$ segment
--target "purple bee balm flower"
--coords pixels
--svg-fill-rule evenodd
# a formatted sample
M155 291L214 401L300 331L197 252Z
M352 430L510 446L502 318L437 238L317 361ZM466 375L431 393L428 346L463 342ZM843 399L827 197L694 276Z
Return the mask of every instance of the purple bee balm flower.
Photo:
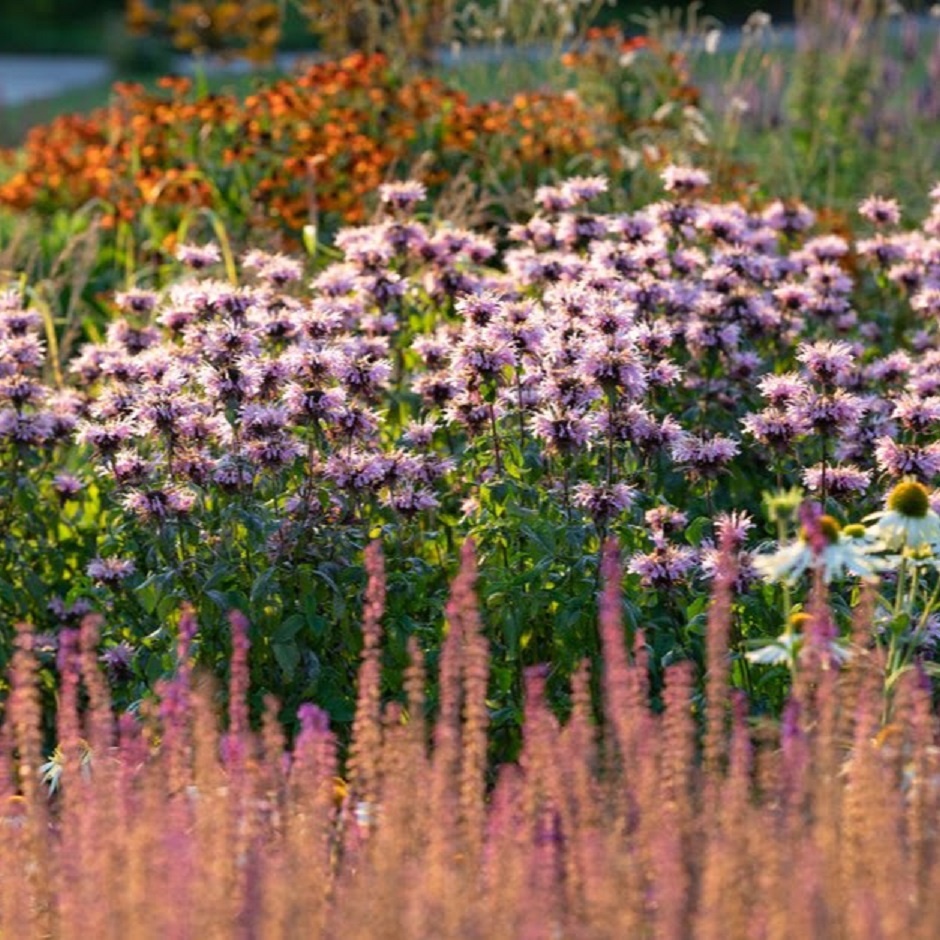
M110 558L98 558L91 560L86 569L88 576L104 584L113 585L125 579L134 573L136 566L132 559Z
M41 316L33 310L21 309L19 305L19 295L17 294L17 302L7 309L0 302L0 338L22 336L39 327L42 322ZM0 299L4 296L4 292L0 292Z
M35 633L33 637L33 651L39 654L48 656L57 652L59 644L59 637L54 633L46 632Z
M612 343L599 338L587 344L581 366L583 373L603 388L621 393L633 398L640 398L646 390L648 384L646 372L635 347L626 342Z
M862 201L857 209L862 217L879 226L896 225L900 222L900 208L897 200L873 195Z
M713 239L731 243L740 243L744 237L746 224L746 216L741 207L736 205L706 206L697 221L697 227Z
M19 413L13 408L0 409L0 440L5 440L18 444L37 448L53 438L53 424L51 416L45 413Z
M406 515L413 515L423 511L434 509L439 506L439 499L428 489L406 484L389 492L384 501L386 505Z
M407 423L404 430L403 439L405 442L417 448L425 448L430 445L436 432L439 428L438 423L433 419L422 421L411 421Z
M654 548L651 552L633 554L626 568L629 572L640 576L642 583L645 587L660 590L669 590L686 582L695 564L695 551L689 547L670 545L663 545Z
M260 439L277 434L285 428L288 422L288 412L286 408L280 406L256 404L252 403L243 406L241 410L241 425L248 438L255 439Z
M517 359L513 347L507 342L500 341L489 334L468 333L463 343L458 349L454 359L453 366L457 373L465 377L472 383L479 380L490 381L499 378L505 369L514 365Z
M830 496L837 498L857 497L865 493L870 485L872 476L871 472L850 464L827 466L825 472L826 487ZM802 479L809 492L820 493L822 489L823 465L816 465L803 471Z
M924 432L936 426L940 420L940 396L923 397L910 394L904 394L894 401L894 409L892 415L904 429L916 432Z
M348 298L318 297L312 300L309 307L298 315L296 321L297 329L306 337L315 342L321 341L334 335L345 327L352 327L362 319L364 307L358 299Z
M940 316L940 287L931 285L924 287L916 292L911 298L911 307L918 313L933 317Z
M335 244L344 254L347 260L356 265L361 273L365 271L377 271L387 266L394 256L394 250L383 236L380 229L373 227L346 228L339 231L335 238Z
M281 287L289 283L299 281L303 274L303 264L297 260L278 253L271 254L257 250L251 250L243 256L241 263L244 268L255 272L259 279L277 287Z
M772 228L789 235L796 234L807 230L815 224L815 214L802 203L794 203L786 204L778 200L769 205L762 214L763 221Z
M135 513L143 522L161 522L174 515L182 515L191 511L196 501L196 495L193 491L174 486L148 488L131 490L123 499L124 506Z
M767 375L761 378L757 385L761 394L772 407L782 407L790 404L806 395L808 391L808 386L805 380L795 373L785 373L777 375Z
M772 295L782 310L792 313L798 312L812 305L815 295L811 288L803 284L785 283L773 289Z
M412 383L412 388L428 405L442 407L452 400L465 389L465 383L460 377L452 375L449 371L432 371L416 377Z
M333 454L328 458L324 472L326 477L344 489L355 491L377 489L384 483L391 463L385 455L355 450L340 454Z
M546 212L557 212L566 210L571 208L576 204L577 200L573 194L562 187L542 186L535 191L534 200Z
M99 657L100 662L104 665L111 680L115 682L125 681L131 677L133 673L132 666L135 655L135 650L127 641L122 641L116 645L108 648Z
M369 354L365 354L358 357L348 359L340 368L339 378L350 392L368 397L375 394L380 388L386 384L391 376L391 364L385 359L375 359Z
M75 476L71 474L62 472L56 475L53 479L53 488L63 502L74 497L83 490L83 483Z
M327 267L311 282L311 286L317 291L327 297L336 298L349 294L355 290L361 273L357 266L348 262L338 262Z
M558 245L554 227L549 220L537 215L524 224L511 224L508 234L509 239L516 242L530 244L537 249L541 250L557 248Z
M490 406L480 400L479 395L464 391L456 395L448 405L444 415L448 421L454 421L462 425L471 434L479 434L489 428L491 419ZM500 418L505 410L498 401L496 407L496 417Z
M906 377L912 371L913 363L910 355L905 350L898 350L884 357L871 362L865 370L866 377L872 381L893 384Z
M175 453L170 464L170 471L172 476L179 479L185 479L198 486L204 486L211 480L214 467L214 460L211 455L197 450L183 450Z
M905 256L904 247L892 238L879 233L872 238L860 240L856 244L855 249L858 256L871 258L883 268L904 260Z
M158 389L139 402L134 412L137 433L141 435L158 434L166 434L174 436L178 433L178 426L182 419L195 412L196 404L193 399L183 395Z
M795 418L809 423L818 433L831 434L837 431L843 436L849 433L858 425L867 408L867 402L860 396L846 392L842 389L838 389L834 392L825 394L812 394L802 401L797 402L789 409Z
M908 383L908 388L913 394L925 397L930 397L940 393L940 368L936 369L926 369L911 377Z
M632 336L638 347L647 355L657 358L662 357L673 345L675 338L675 329L669 324L661 321L657 321L652 323L638 324L632 329Z
M37 405L45 398L48 393L44 385L26 375L20 374L16 374L0 379L0 400L7 400L19 410L26 405Z
M226 455L217 461L212 472L212 479L224 490L234 492L249 489L253 484L255 473L255 469L248 461L236 459Z
M637 498L637 490L622 483L594 485L588 482L582 482L575 486L573 493L573 503L584 510L597 522L602 524L620 515L631 507Z
M125 320L116 320L108 326L106 337L108 344L117 347L124 347L133 357L160 342L160 331L151 326L139 327L133 326Z
M54 597L47 605L49 612L59 619L62 625L69 626L77 625L82 619L93 610L93 604L86 598L79 598L69 605L60 597Z
M380 185L379 190L380 201L398 211L412 211L416 205L426 199L427 195L426 187L420 181L412 180L407 180L387 183Z
M819 262L834 262L846 256L849 251L848 242L840 236L828 234L816 237L806 242L802 250L796 254L800 259L813 260ZM835 268L833 270L841 273L841 269Z
M930 481L940 474L940 441L924 445L904 444L886 436L878 439L875 449L876 464L881 471L895 478L913 476L923 481Z
M294 419L310 422L323 421L329 423L338 419L343 412L346 404L346 392L341 388L309 388L293 381L286 386L283 397L284 404Z
M347 358L342 351L330 345L316 342L311 342L298 345L284 353L281 360L287 374L301 381L318 387L329 384L331 380L339 377L345 368Z
M149 314L155 309L158 299L156 292L138 288L134 288L115 294L115 303L122 311L137 314Z
M754 555L749 552L737 551L735 558L736 576L733 585L733 590L736 595L742 595L748 592L752 586L760 580L760 575L754 563ZM702 577L709 581L715 581L720 575L725 557L724 551L709 540L705 540L702 545L699 558L699 565Z
M556 403L566 408L582 409L588 407L590 403L600 398L602 394L587 375L573 370L561 368L556 370L541 384L541 396L544 401Z
M199 245L183 244L176 249L176 257L178 261L194 270L201 270L219 262L221 258L220 248L214 244Z
M532 415L531 423L534 434L545 442L549 450L558 453L570 453L583 449L591 439L597 425L592 414L564 409L554 406L550 407Z
M740 450L739 444L731 438L720 435L710 437L686 433L675 441L671 447L673 459L678 463L686 466L693 477L711 478L720 473Z
M379 417L374 411L357 404L347 404L339 413L334 420L337 429L349 440L367 438L372 436L379 430Z
M735 510L730 512L721 512L715 518L714 524L718 545L729 545L731 549L736 551L743 547L748 534L754 526L754 522L748 512Z
M661 360L653 365L647 370L646 379L649 386L655 388L666 388L676 385L680 380L682 376L682 369L674 363L668 360Z
M213 441L227 446L232 438L232 429L227 420L221 415L207 415L200 410L191 412L180 417L175 428L175 436L181 440L196 444Z
M667 416L659 422L649 411L637 404L631 403L625 407L621 407L611 416L604 410L598 416L598 432L605 436L609 433L613 434L615 440L635 445L642 453L650 453L659 448L670 445L684 432L673 417Z
M617 236L622 240L631 243L641 243L650 238L659 239L663 237L656 227L654 220L647 214L641 211L631 214L618 215L608 220L608 226L610 234Z
M562 191L578 203L588 202L607 192L608 188L608 181L606 177L598 175L589 177L573 177L564 181L561 187Z
M555 230L557 241L567 247L584 246L595 240L603 239L607 233L607 227L605 221L598 217L586 215L577 215L570 213L565 213L559 220Z
M666 191L684 195L688 195L709 185L711 181L710 175L704 170L670 164L660 174Z
M674 534L680 531L687 525L688 519L686 514L669 505L659 505L645 512L644 517L645 522L655 536L666 536Z
M814 305L817 313L822 309L822 300L829 299L834 305L829 312L834 313L844 310L845 301L843 296L851 292L853 283L851 279L836 262L819 262L821 263L808 265L806 272L806 283L818 295Z
M18 370L22 371L41 368L45 358L45 346L42 340L31 333L0 338L0 361L5 361Z
M246 450L250 459L262 467L275 470L287 466L305 453L304 449L300 442L294 437L282 432L269 434L261 438L248 442Z
M406 282L394 271L383 270L379 272L366 274L361 277L359 286L362 291L373 299L376 305L381 309L387 308L391 301L403 295L406 287ZM391 320L392 326L395 320Z
M484 327L499 316L503 308L503 300L497 295L490 292L463 296L455 303L455 309L464 319L468 323L478 327Z
M813 343L801 343L797 350L797 359L802 363L813 378L824 385L841 384L855 364L856 359L850 346L845 342L819 341Z
M153 464L131 448L125 448L118 451L113 457L110 462L109 468L116 482L123 485L140 485L154 469Z

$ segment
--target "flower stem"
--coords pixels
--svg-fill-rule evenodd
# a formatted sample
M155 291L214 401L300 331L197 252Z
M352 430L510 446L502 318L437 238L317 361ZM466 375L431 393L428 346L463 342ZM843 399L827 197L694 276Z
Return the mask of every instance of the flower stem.
M494 449L494 456L497 474L501 474L502 470L502 466L500 442L497 426L495 411L495 405L490 402L489 410Z

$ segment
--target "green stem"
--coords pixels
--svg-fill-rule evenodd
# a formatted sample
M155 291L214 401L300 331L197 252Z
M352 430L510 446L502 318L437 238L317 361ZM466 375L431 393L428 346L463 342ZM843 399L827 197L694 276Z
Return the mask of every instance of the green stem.
M790 620L792 608L792 600L789 585L785 579L781 583L785 629L784 631L787 636L790 632ZM779 545L783 545L786 539L786 526L784 518L778 515L777 522L777 540Z
M899 568L896 589L895 601L893 609L893 613L894 619L900 615L905 585L907 564L907 560L906 556L902 555L901 564Z
M497 474L502 474L502 466L500 442L497 426L495 410L495 404L490 403L489 408L491 428L494 448L494 456Z

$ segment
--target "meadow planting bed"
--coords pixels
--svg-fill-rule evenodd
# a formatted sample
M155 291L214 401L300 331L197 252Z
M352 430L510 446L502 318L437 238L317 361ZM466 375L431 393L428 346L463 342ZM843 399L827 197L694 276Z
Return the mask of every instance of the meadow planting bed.
M649 154L626 200L622 143L644 120L611 132L577 96L540 95L482 107L428 79L389 84L383 58L356 57L247 97L191 97L183 81L164 82L164 96L126 88L110 110L37 130L0 187L0 202L46 222L6 256L23 262L0 287L0 664L7 675L0 740L0 929L11 936L629 937L936 937L940 920L940 765L934 679L940 668L940 184L921 197L927 213L911 219L889 192L861 197L851 218L738 185L735 198L703 169ZM494 214L457 211L457 180L471 202L504 185L513 196ZM677 59L662 57L671 101L695 99ZM557 173L580 153L612 173ZM65 245L57 261L35 260L58 240ZM503 141L516 157L494 165Z

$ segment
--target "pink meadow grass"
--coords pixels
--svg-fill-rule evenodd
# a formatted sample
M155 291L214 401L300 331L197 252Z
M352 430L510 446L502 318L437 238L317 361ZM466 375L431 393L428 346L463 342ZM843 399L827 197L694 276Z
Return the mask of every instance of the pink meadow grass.
M380 668L385 578L380 550L370 547L357 713L343 781L336 739L322 710L305 704L295 741L285 742L273 700L259 730L251 730L247 712L247 621L233 614L228 721L219 727L214 686L188 664L195 617L184 612L179 631L179 668L144 715L114 717L96 651L97 617L62 635L58 727L63 769L53 792L39 780L44 752L32 633L20 628L0 746L3 847L0 851L0 932L7 937L76 937L609 938L936 937L940 928L940 867L937 822L940 805L940 762L936 716L928 685L913 669L902 676L894 694L890 724L882 725L884 652L859 645L844 668L832 660L823 585L818 584L798 680L780 723L749 719L744 694L729 689L728 635L736 564L727 550L719 564L708 621L706 695L697 700L691 663L668 666L661 708L651 708L642 632L627 649L621 614L621 567L612 543L605 549L599 629L603 652L603 719L593 714L587 665L572 677L570 717L562 724L545 703L545 669L528 669L523 747L518 763L490 769L486 760L488 652L475 595L475 560L467 543L446 615L448 627L439 662L440 705L433 725L424 724L426 669L414 643L405 701L383 703ZM860 603L856 633L863 639L872 600Z

